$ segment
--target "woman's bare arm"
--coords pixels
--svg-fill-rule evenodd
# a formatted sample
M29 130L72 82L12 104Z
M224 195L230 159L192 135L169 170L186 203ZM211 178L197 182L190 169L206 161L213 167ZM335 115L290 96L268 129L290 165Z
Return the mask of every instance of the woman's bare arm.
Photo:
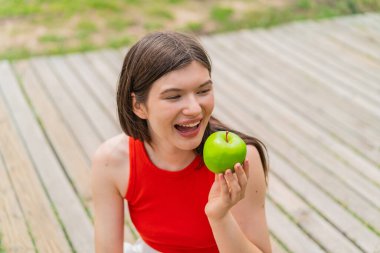
M244 194L244 198L239 201L228 213L219 219L209 219L218 247L221 253L237 252L256 253L262 252L267 253L271 253L271 248L265 214L265 202L266 186L264 173L258 151L252 146L248 146L247 158L249 162L249 174Z
M124 201L123 194L120 190L118 179L119 181L123 176L125 181L128 179L124 177L125 173L125 170L128 166L125 161L125 156L118 156L114 146L110 145L110 143L105 143L98 149L93 158L92 164L91 183L93 197L95 221L95 243L96 253L110 253L108 252L122 253L123 249L124 227Z

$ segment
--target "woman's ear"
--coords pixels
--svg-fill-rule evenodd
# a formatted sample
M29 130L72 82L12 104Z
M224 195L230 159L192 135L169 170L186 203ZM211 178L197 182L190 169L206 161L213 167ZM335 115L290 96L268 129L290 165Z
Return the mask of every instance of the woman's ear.
M134 93L132 93L132 101L133 111L139 118L143 119L147 119L147 111L144 105L138 102L137 103L136 97Z

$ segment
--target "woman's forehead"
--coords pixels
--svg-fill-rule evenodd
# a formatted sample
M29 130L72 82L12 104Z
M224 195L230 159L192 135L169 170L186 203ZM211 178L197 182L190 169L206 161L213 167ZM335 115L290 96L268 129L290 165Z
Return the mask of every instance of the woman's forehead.
M179 89L196 88L206 83L208 84L211 80L210 79L210 74L207 68L203 66L203 65L195 61L183 68L176 70L170 72L163 76L159 79L154 82L152 89L155 88L158 92L162 92L169 89Z

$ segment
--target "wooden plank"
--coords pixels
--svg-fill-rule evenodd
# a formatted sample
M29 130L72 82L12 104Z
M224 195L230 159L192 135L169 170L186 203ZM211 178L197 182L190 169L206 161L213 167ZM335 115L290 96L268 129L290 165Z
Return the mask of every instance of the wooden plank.
M0 128L0 153L7 169L7 173L10 179L26 222L28 230L38 252L71 252L70 247L55 215L39 179L31 160L29 159L27 151L23 147L22 141L18 135L16 128L13 124L11 119L4 104L6 101L9 107L9 99L15 99L10 92L4 92L5 88L17 85L15 78L7 62L1 62L0 65L0 115L1 121ZM23 240L21 243L25 242L28 249L31 245ZM13 110L12 117L19 112ZM21 229L20 233L24 233Z
M357 55L353 56L348 55L350 51L344 50L325 38L318 36L314 33L308 31L307 26L299 24L295 24L291 26L291 30L286 27L281 29L276 29L276 32L287 33L293 32L294 34L287 44L291 43L306 54L309 48L316 51L320 54L322 54L324 60L336 63L336 65L344 66L344 69L357 72L361 76L371 81L371 88L364 82L360 82L363 92L367 92L370 91L375 93L379 93L380 89L377 83L380 78L379 65L371 64L366 64L366 61L362 58L358 58ZM356 116L361 116L360 114Z
M341 85L339 84L343 83L352 87L356 84L350 79L344 76L340 75L336 75L327 68L325 68L317 64L310 59L303 56L299 54L293 54L288 51L286 47L263 32L260 33L256 32L254 38L252 35L250 38L263 47L265 45L266 48L270 47L274 50L280 51L283 56L293 60L293 62L297 62L297 65L302 66L302 70L321 82L328 83L330 88L335 92L340 95L345 95L354 102L355 102L362 106L376 115L380 117L380 112L377 110L378 104L377 100L374 98L368 99L368 97L364 97L357 93L353 93Z
M10 180L5 167L5 162L1 152L2 148L0 148L0 227L1 245L6 252L10 253L21 252L30 253L35 252L34 246L31 237L29 236L26 221L23 214ZM10 120L4 118L4 106L0 98L0 121L2 122L0 125L0 130L5 132L4 122ZM1 141L0 141L0 146L7 145Z
M343 82L347 81L345 78L333 76L333 75L326 73L317 68L311 66L313 63L306 59L302 59L296 56L292 56L284 50L279 43L269 43L269 41L264 42L262 36L259 36L257 32L253 37L251 33L244 33L247 35L243 37L249 40L249 42L262 49L272 53L282 60L292 65L313 78L321 83L328 84L330 89L339 96L343 97L371 112L371 113L377 117L380 117L380 112L377 107L377 106L371 103L362 97L353 95L352 93L343 88L338 85L331 85L343 81Z
M297 54L309 59L317 65L329 70L333 75L341 75L353 81L347 82L340 82L336 84L352 91L353 94L360 95L370 100L379 106L378 96L380 95L380 90L378 84L380 77L375 78L371 75L366 75L364 71L359 66L365 65L365 62L361 62L356 59L355 64L352 58L349 60L343 60L347 55L336 52L333 48L329 48L325 43L324 47L320 45L321 43L315 35L311 36L305 36L306 34L300 31L294 26L287 26L270 30L270 37L275 40L280 41L287 49L295 54ZM289 34L295 34L291 38Z
M315 208L318 212L323 214L323 217L336 226L349 238L364 250L372 250L378 241L378 237L363 224L361 223L348 213L346 209L336 203L326 194L312 184L294 169L277 157L283 152L283 157L287 157L287 152L270 148L271 157L272 171L281 178L289 185L292 186L294 191L300 193L307 202ZM220 118L230 125L251 134L254 128L256 133L265 134L265 139L270 139L273 129L270 125L266 124L263 126L255 122L256 117L252 116L252 111L248 112L244 110L245 106L240 101L244 98L238 97L229 100L225 97L226 91L221 91L218 95L223 102L218 105L223 114L219 113ZM277 137L273 137L270 143L274 143ZM235 111L239 111L239 115L236 115ZM226 80L222 76L220 80ZM264 133L270 129L270 133ZM229 115L227 119L225 115ZM222 85L220 85L219 90Z
M301 193L306 202L312 203L313 207L323 214L323 218L327 219L331 223L338 227L339 231L358 247L365 252L372 252L380 242L379 236L374 232L369 229L366 225L357 220L345 209L334 202L325 194L313 185L309 184L291 170L289 168L285 163L273 155L271 160L273 167L277 167L281 169L276 170L277 175L287 182L287 184L292 186L294 190ZM290 165L294 167L294 164Z
M356 132L361 134L362 140L360 143L360 136L357 143L356 141L354 147L360 147L360 144L365 144L363 140L364 139L366 143L372 141L372 149L376 150L376 145L380 140L379 134L379 130L372 133L365 132L365 128L364 130L363 127L351 127L351 130L357 129ZM380 102L378 98L380 95L380 87L377 85L380 80L380 76L376 82L376 88L371 89L370 87L366 86L364 82L357 80L357 86L360 86L361 90L363 90L363 93L370 93L374 95L379 102ZM306 48L304 52L302 49L302 44L305 44L305 40L300 40L303 42L295 44L293 50L303 54L309 58ZM373 156L372 160L376 161L378 160L380 164L380 154L367 149L363 148L363 154L369 154ZM376 130L380 128L369 125L367 125L367 129L372 130L370 129ZM337 126L341 130L335 131L338 136L342 132L341 125ZM358 65L362 65L361 63L352 58L351 61ZM306 45L310 48L314 48L314 50L317 50L313 43L309 45ZM334 59L341 59L340 55L336 54ZM364 77L368 77L367 73L359 73ZM346 135L341 139L346 139L350 138L350 135ZM344 111L335 115L338 119L340 116ZM356 119L355 115L351 113L353 119ZM323 55L323 59L328 59L328 57ZM380 72L380 65L377 69L377 72ZM328 102L325 97L323 97L324 101ZM348 128L349 124L343 126ZM284 38L282 38L283 41L288 41ZM329 52L330 56L334 52ZM339 63L340 66L344 64ZM347 73L341 73L345 75ZM349 109L347 108L347 114ZM311 41L316 41L312 39ZM288 45L290 44L286 43ZM352 70L349 71L352 72ZM378 93L378 95L375 94Z
M310 252L309 250L319 252L319 251L324 252L323 250L294 223L289 220L286 214L282 213L272 202L269 198L266 203L267 203L267 219L270 230L273 235L284 244L289 252L305 252L306 248ZM241 116L233 113L236 112L236 107L233 107L231 111L225 105L227 100L229 105L232 101L218 93L215 98L218 100L217 105L215 109L214 115L228 125L235 127L235 129L243 129L240 124L235 121L237 117ZM271 187L271 181L269 181L269 187ZM263 140L265 141L262 136L258 136ZM218 75L215 71L213 75ZM270 157L275 154L270 153ZM269 175L269 180L271 180L271 175ZM250 130L245 132L250 133Z
M84 53L85 56L88 60L92 66L92 68L96 70L102 77L107 85L108 89L112 92L110 93L116 94L116 88L120 72L116 74L116 71L114 71L114 67L110 66L106 60L99 53L95 52L90 52L92 53Z
M325 252L320 246L313 241L301 230L284 215L270 200L266 202L267 211L268 223L272 231L281 241L285 243L287 248L293 253L316 252Z
M331 172L336 175L340 171L339 177L341 177L346 180L346 182L359 192L361 192L368 200L372 201L374 205L378 205L376 198L379 189L374 185L369 184L364 180L355 167L348 167L352 170L347 170L347 166L347 165L340 160L337 160L331 153L333 152L340 156L342 160L350 159L346 161L351 165L357 162L363 162L353 151L347 148L307 121L306 121L293 111L288 108L286 104L279 101L270 96L258 86L257 87L253 87L249 78L239 74L232 78L231 77L232 83L234 79L240 78L239 84L244 85L245 90L238 89L235 93L239 92L241 96L245 96L248 94L260 94L260 99L265 99L271 104L270 107L276 108L277 112L281 112L280 117L284 117L284 120L295 122L297 122L298 126L291 127L283 134L287 135L289 131L295 131L294 127L300 131L304 132L308 139L303 138L303 140L310 147L304 151L310 153L310 157L315 157L312 152L312 148L317 148L320 158L329 159L335 167ZM221 58L218 63L219 65L224 66L222 71L230 70L236 68L236 66L228 65L225 64ZM372 166L364 161L367 167L362 166L358 167L359 169L368 168L373 170L373 175L378 175L378 171L372 164ZM294 134L299 137L292 140L292 141L296 141L302 137L298 132ZM323 145L324 149L320 150L316 147ZM365 196L369 193L377 193L372 196ZM272 113L265 116L267 117L276 115ZM265 80L257 79L261 82L266 82ZM220 49L216 52L219 52L226 49ZM214 48L209 51L213 52ZM238 71L242 71L240 67ZM272 118L269 120L277 120ZM301 129L307 129L306 131Z
M101 137L92 127L89 122L82 114L78 107L71 100L66 91L62 89L63 84L53 72L50 66L45 58L32 58L31 63L34 70L41 81L41 85L46 92L48 93L51 100L54 103L56 110L60 112L60 118L69 126L70 130L82 147L89 161L94 153L97 147L99 147L102 142Z
M304 35L304 37L314 41L313 46L320 50L327 49L332 52L332 56L339 54L339 60L341 59L352 68L354 68L362 71L367 77L371 77L377 79L380 77L380 73L374 70L378 69L379 65L376 61L374 61L367 56L362 54L359 52L351 50L347 47L343 47L335 42L330 38L326 36L319 36L319 34L314 32L313 30L309 29L307 25L299 23L295 23L290 27L298 32L294 35ZM357 64L358 61L361 64Z
M289 253L279 241L278 242L276 238L275 240L271 234L271 239L270 237L272 252L275 253Z
M90 164L89 157L84 153L74 135L70 132L63 119L59 115L60 113L58 112L41 85L41 83L29 62L23 61L15 64L18 73L24 85L26 91L34 107L36 112L40 117L41 122L44 126L47 134L59 158L69 177L74 189L79 195L79 196L91 218L93 215L93 206L90 185ZM125 240L132 243L135 239L128 226L125 226ZM91 138L91 135L86 135L87 138Z
M107 50L105 51L103 50L99 53L85 54L89 58L95 69L99 71L106 80L111 83L116 85L113 86L116 95L116 91L117 81L120 73L119 72L121 67L120 56L115 56L120 52L111 50L111 51ZM128 208L125 208L125 224L130 230L128 235L126 235L129 241L135 241L139 236L137 231L130 218ZM107 71L101 71L101 69L107 69ZM117 63L120 63L119 67ZM127 203L124 204L127 206ZM124 229L127 230L129 229Z
M309 180L336 202L339 204L349 212L354 214L361 222L373 228L379 233L380 229L380 220L377 218L380 217L380 211L369 202L362 198L362 196L347 186L337 177L332 176L329 172L322 168L327 165L322 165L316 164L312 161L308 160L301 152L293 148L286 148L290 145L278 138L275 144L277 149L281 150L278 152L286 152L286 156L290 159L297 161L297 169L303 176Z
M292 58L292 56L284 53L282 45L280 48L279 46L280 44L276 42L276 46L275 44L270 44L270 46L271 50L275 50L277 55L283 59L288 59ZM375 160L372 162L377 163L378 163L379 156L377 155L376 154L378 150L377 150L376 146L374 146L373 150L372 150L374 153L374 158L371 157L371 160ZM268 48L268 44L270 43L263 43L261 40L260 44L261 42L260 46L264 46ZM332 87L330 84L332 84L332 82L326 79L324 82L330 86L328 87ZM312 72L315 71L311 69L309 70L305 70L308 71L314 74L314 76L319 76L315 73ZM340 138L341 142L342 141L346 138L342 137L344 138ZM376 109L376 113L380 113L380 111ZM364 163L369 163L364 160L361 161ZM255 39L255 42L260 41L257 39ZM336 135L339 135L339 132L336 132ZM290 63L294 63L297 61L293 61ZM372 137L378 139L378 137ZM295 64L298 64L300 66L298 62ZM253 38L253 36L249 37L252 38ZM372 105L368 104L369 105L372 107ZM373 107L374 108L376 107L377 109L377 106ZM380 164L377 166L380 167ZM365 151L363 154L365 155ZM272 41L273 43L275 42L273 41ZM359 99L362 100L362 98ZM372 145L377 145L375 144L374 144ZM367 112L362 112L365 113Z
M125 57L130 48L128 47L124 47L119 49L119 53L121 54L121 58L123 61Z
M82 54L72 54L65 56L65 58L69 64L76 73L81 82L85 89L91 93L91 95L101 107L103 111L106 111L112 120L112 122L117 128L118 124L116 104L116 94L109 89L100 75L92 67L87 60ZM122 129L118 129L119 133Z
M92 198L90 188L90 162L86 154L82 149L78 142L70 131L49 97L43 89L41 82L31 66L29 61L22 61L14 64L14 66L21 81L37 115L39 116L40 122L43 126L46 134L50 141L63 167L70 179L72 186L79 195L86 208L92 212Z
M362 152L363 156L369 155L371 156L367 158L374 160L375 163L377 163L378 157L377 153L378 153L377 147L378 143L377 139L379 138L378 131L372 130L374 131L369 131L378 127L371 125L377 123L373 122L372 123L368 123L368 125L357 125L357 127L360 127L365 132L366 136L368 136L365 141L366 142L361 143L360 137L356 137L358 138L358 142L354 145L351 144L351 146L354 150L356 148L356 144L358 144L358 146L365 145L371 145L370 150L367 150L364 152L359 149L356 149L356 152ZM329 124L329 128L334 127L334 124L331 124L331 122L326 120L320 119L316 120L315 117L320 117L320 115L317 115L323 112L326 111L326 112L335 110L335 106L331 105L331 106L326 106L324 110L318 113L318 107L314 115L312 115L308 116L308 107L293 107L294 110L298 111L303 110L304 112L304 116L308 118L316 124L318 125L325 124ZM351 117L352 118L357 115L357 117L361 117L361 115L365 115L366 113L363 109L360 113L356 110L359 114L354 114L355 108L353 106L355 105L353 105L349 107L351 108L342 109L341 113L340 114L338 110L334 117L339 118L341 117L339 116L343 114L350 113L349 112L353 114ZM276 92L281 94L280 89L282 89L281 84L279 79L279 84L277 85L275 89L271 89L271 93L276 93ZM349 134L347 135L339 138L340 141L345 143L348 144L345 139L351 139L354 137ZM338 132L336 131L332 131L332 134L337 137L341 136L341 134L338 128ZM358 135L359 131L355 131L356 129L352 127L351 128L351 133ZM329 101L329 99L325 98L321 98L324 102L328 105ZM283 73L285 74L282 74L281 78L286 80L288 74ZM318 102L320 104L321 104L317 97L316 99L315 97L315 106L318 106ZM309 95L306 99L312 101L314 96ZM289 104L292 104L297 103L299 99L295 99ZM293 83L292 79L287 82L294 84ZM280 55L280 51L275 53L277 54L275 55ZM305 80L303 85L308 82L308 80ZM347 128L348 124L346 125L341 126L346 128ZM267 79L269 75L265 75L265 79ZM372 137L375 141L370 141ZM288 93L283 93L282 98L283 96ZM331 98L331 101L334 101L333 98ZM307 92L311 90L305 90ZM323 108L323 105L319 107ZM324 125L323 128L327 128ZM339 126L335 126L336 129ZM344 131L344 128L343 129L340 131ZM297 85L301 87L302 85ZM313 89L315 93L315 89L313 88ZM300 91L298 92L302 95ZM333 94L330 96L333 97ZM282 68L286 68L285 66ZM257 74L256 72L255 77ZM290 86L290 84L289 85L286 86ZM373 134L370 133L373 132ZM371 143L372 142L372 144L368 144ZM338 99L337 97L336 100ZM367 127L367 132L366 130Z
M233 52L235 61L239 62L244 61L248 66L243 71L252 76L253 80L261 78L267 83L261 87L282 100L295 111L296 111L316 124L327 130L333 135L340 138L340 141L350 145L365 157L371 159L376 163L380 158L378 146L380 129L376 131L372 123L367 123L360 119L360 115L366 115L362 110L357 116L354 112L356 108L348 100L340 111L336 104L337 98L331 91L318 89L319 86L305 76L305 77L295 70L290 71L289 66L282 64L271 64L273 57L261 54L258 50L253 50L254 47L246 43L239 43L239 42L248 40L242 39L235 35L221 38L216 40L224 50ZM273 71L280 71L281 75L273 75ZM246 52L236 51L238 47ZM255 55L254 59L248 55ZM357 131L359 126L362 131ZM256 70L251 72L249 68ZM376 168L375 173L379 173ZM282 84L287 83L287 85Z
M360 29L352 23L356 18L342 17L344 18L334 18L329 21L330 22L322 21L320 24L330 29L330 31L342 31L342 33L349 37L352 37L362 42L365 46L369 45L371 47L375 50L379 51L380 49L379 45L380 41L380 33L378 29L370 29L370 27L365 27L368 29L363 29L364 25L362 18L356 19L356 23L359 23Z
M241 84L243 80L239 80L239 77L241 77L241 73L235 76L235 78L230 80L224 76L221 77L221 80L215 82L219 84L222 86L223 82L225 84L230 84L232 83L237 84ZM257 90L249 92L243 90L243 91L244 92L240 93L235 93L241 89L237 87L233 93L240 97L238 98L244 100L244 95L241 93L243 93L248 94L253 94L257 93ZM220 70L220 73L228 73L233 72L233 68L232 70L230 65L223 70ZM257 103L256 103L252 106L258 111L262 112L261 108L257 108ZM254 101L257 102L257 98L253 98L252 96L249 98L247 97L246 99L250 99L250 101ZM228 99L223 99L223 104L225 104ZM263 114L270 114L274 112L269 112L267 113L263 112ZM215 57L213 61L219 63L223 61L215 61ZM254 116L250 116L256 118L260 118L260 115L256 117ZM241 111L242 110L237 108L234 110L238 111L237 110ZM282 129L282 125L280 121L278 124L279 126L280 124ZM275 121L273 123L269 120L272 124L276 125ZM261 95L263 94L258 94L259 97L263 96ZM242 118L244 118L244 115L241 115ZM240 105L243 107L244 109L244 105ZM228 71L225 70L228 69ZM238 80L240 81L235 81Z
M306 203L295 193L290 190L275 174L271 174L270 180L269 194L274 202L281 206L284 211L293 217L294 221L321 245L328 252L360 252L362 251L350 241L338 230L324 219Z
M352 17L348 18L340 18L334 19L331 21L331 25L332 25L334 29L343 29L345 30L353 36L359 36L367 41L376 45L380 44L380 28L375 26L375 24L370 21L374 21L363 16L359 17L361 18L356 18Z
M315 22L307 22L309 28L316 32L320 32L322 36L326 36L336 43L340 45L362 54L373 60L373 61L380 62L380 54L378 46L370 41L363 40L362 38L352 36L348 33L344 31L335 29L326 29L321 25Z
M112 119L94 99L90 95L88 91L82 86L82 81L70 67L64 59L59 57L50 57L49 60L49 64L51 64L53 68L54 73L63 81L63 88L69 93L72 100L84 114L84 116L88 118L91 126L99 133L103 140L110 138L118 134L118 128L112 123Z
M380 151L378 147L380 141L379 137L380 131L369 131L376 127L371 124L363 125L363 122L357 122L356 114L351 115L355 108L351 107L344 110L337 110L334 102L338 99L332 94L330 104L326 93L318 97L319 92L315 89L316 85L309 85L310 87L302 89L310 80L304 79L304 81L292 78L289 73L280 72L288 67L284 65L274 66L270 65L266 59L271 57L258 56L256 51L251 53L257 57L254 61L249 56L250 53L244 53L236 52L237 48L245 49L249 48L243 44L235 44L235 40L231 41L224 37L223 41L216 39L220 48L218 52L221 50L232 53L234 62L243 62L247 67L246 69L238 68L244 73L257 83L263 90L282 101L287 106L327 132L335 138L339 137L339 141L346 145L349 144L356 153L360 153L365 157L371 160L376 164L380 164ZM380 186L380 171L368 162L363 160L363 162L369 170L366 170L368 179L375 182ZM341 115L346 113L352 119L347 123L335 122ZM273 72L278 71L283 74L274 77ZM247 41L247 39L240 39L237 35L236 41ZM366 114L363 110L359 115ZM228 62L225 56L222 60ZM301 75L294 72L298 78ZM362 163L359 173L362 172ZM288 85L282 85L285 81ZM323 112L329 112L328 116ZM251 72L250 68L256 70ZM361 131L357 131L359 126ZM230 67L236 68L235 65ZM313 106L309 104L313 102ZM294 86L294 88L289 87Z
M360 16L360 20L364 20L365 22L365 26L368 27L373 28L371 29L378 31L376 32L380 33L380 25L379 27L380 18L378 13L364 13L364 14Z
M5 98L15 120L25 145L37 170L45 188L60 219L75 250L79 252L93 252L93 237L92 233L93 227L83 207L63 171L61 166L49 144L44 134L33 117L33 113L26 102L15 78L11 73L13 73L9 64L2 64L2 71L1 75L3 80L7 80L7 82L2 82L0 86L3 94L7 96Z
M255 93L246 91L248 89L242 87L246 82L241 74L237 76L231 75L214 76L215 83L220 84L219 90L225 89L222 84L236 83L237 78L240 78L239 84L242 86L233 93L241 99L249 99L254 102L253 108L256 110L249 110L252 118L260 119L261 124L268 122L272 123L268 127L271 129L272 133L268 133L270 139L269 143L271 143L284 152L286 152L288 157L298 161L301 171L322 188L346 207L350 208L354 212L360 217L380 231L380 220L376 218L380 215L379 210L370 202L364 198L359 192L355 192L345 181L341 179L343 176L334 172L338 167L342 172L347 174L346 167L337 163L336 157L332 156L326 156L326 150L320 150L316 144L311 142L306 142L297 126L293 123L298 122L286 115L278 117L275 114L284 115L281 109L273 106L273 104L267 105L263 104L262 98L266 97L259 89L255 89ZM223 63L219 62L214 65L216 73L226 73L225 69L219 69L218 65ZM352 181L356 179L361 180L359 176L353 176ZM274 133L278 133L278 137L270 138ZM261 113L257 117L253 112ZM259 124L256 128L263 128ZM273 111L267 109L274 107ZM297 141L299 139L304 140L303 142ZM230 73L234 71L230 67ZM316 160L315 154L319 154ZM367 182L361 182L365 186ZM220 94L223 98L226 95ZM272 126L282 126L279 128ZM309 147L306 149L301 147ZM242 108L245 105L241 104Z
M125 216L124 239L129 242L134 242L137 238L137 232L131 220L127 207L125 210ZM114 95L108 94L110 95L102 94L104 95L102 99L105 100L112 101L112 104L108 104L109 107L112 107L115 112L115 117L117 113L116 106L116 90ZM90 59L91 57L91 62L98 62L98 67L100 62L105 62L103 58L100 53L92 53ZM108 69L107 68L109 76L115 80L117 79L118 75L115 69L112 67ZM94 76L97 68L93 69L89 68L85 71L82 69L81 73L87 75ZM97 80L92 80L88 82L93 84L97 83L97 88L104 90L101 86L107 86L103 83L99 83ZM73 62L80 60L80 58L76 58L69 62L72 64L76 64ZM115 118L115 125L119 126L118 120ZM119 133L123 130L119 129ZM81 62L83 64L85 63Z
M104 49L106 50L102 50L99 52L110 65L111 66L119 73L120 73L122 66L123 58L120 53L119 51L111 49Z

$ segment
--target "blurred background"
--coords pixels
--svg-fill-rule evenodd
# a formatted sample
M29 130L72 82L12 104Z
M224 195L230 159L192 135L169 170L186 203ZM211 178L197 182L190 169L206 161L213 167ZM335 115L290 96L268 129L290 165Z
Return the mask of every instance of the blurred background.
M103 48L116 48L130 45L146 33L157 30L171 30L191 32L200 35L217 33L245 28L267 27L295 20L328 18L336 16L369 12L376 12L380 10L380 0L233 0L227 1L205 0L115 0L110 1L92 0L0 0L0 59L18 59L36 55L55 54L61 54L71 52L80 52Z
M120 132L116 109L115 92L121 65L128 47L147 33L159 30L181 31L197 35L212 59L216 99L215 116L232 127L257 137L268 146L270 170L266 208L274 253L353 252L380 252L380 0L236 0L232 1L200 0L75 0L0 0L0 253L25 252L93 252L93 204L89 185L91 161L94 152L101 143ZM125 241L133 242L139 237L127 215L125 225Z

